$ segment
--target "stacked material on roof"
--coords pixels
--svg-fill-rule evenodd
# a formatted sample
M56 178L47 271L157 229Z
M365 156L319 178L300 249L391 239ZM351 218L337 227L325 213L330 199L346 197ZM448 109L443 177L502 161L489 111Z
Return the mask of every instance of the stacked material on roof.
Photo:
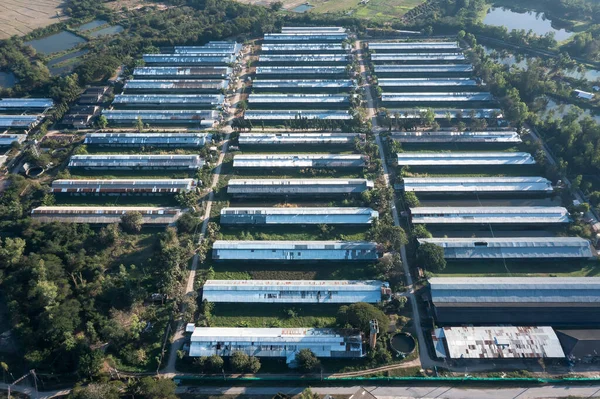
M315 119L328 120L350 120L354 118L348 111L342 110L308 110L304 111L296 110L250 110L245 112L244 118L247 120L263 120L267 121L288 120L300 120L304 119L309 120Z
M380 281L318 280L294 280L290 281L278 280L207 280L203 288L203 300L218 303L224 302L229 303L245 302L250 303L354 303L358 302L377 303L381 301L382 294L388 292L388 284Z
M213 260L237 260L260 261L294 261L298 262L309 261L373 261L378 259L377 243L364 241L224 241L216 240L213 245L212 256Z
M204 164L204 160L198 155L75 155L71 157L68 166L72 168L97 169L101 170L106 169L174 169L185 170L200 169Z
M79 180L63 179L52 181L50 192L57 194L61 193L66 194L90 194L94 193L127 194L175 194L181 192L187 192L195 189L195 181L192 179L124 179L102 180L91 180L83 179Z
M254 196L283 195L287 196L296 195L327 195L358 194L368 190L374 187L374 182L364 179L233 179L228 181L228 194L243 196Z
M231 75L233 71L230 67L224 67L215 66L211 67L139 67L134 69L133 74L136 77L151 79L176 78L177 79L200 79L204 78L221 79L225 79Z
M347 167L352 168L365 167L368 161L368 156L357 154L346 155L334 154L255 154L245 155L235 155L233 161L233 168L336 168Z
M435 329L432 333L432 337L437 358L462 359L519 359L564 358L564 353L557 335L551 327L544 326L536 327L513 327L509 326L471 327L447 327Z
M458 193L464 194L479 193L551 193L553 190L552 183L548 180L542 177L436 177L434 178L403 178L403 189L407 192L439 194Z
M145 146L154 147L200 147L211 141L212 135L208 133L87 133L83 144L114 147L141 147Z
M512 237L510 238L426 238L418 239L420 244L429 243L442 247L446 259L559 259L568 258L591 258L592 254L589 241L578 237Z
M358 225L371 224L373 220L379 217L379 213L371 208L361 208L345 207L341 208L329 207L316 207L312 208L300 207L273 207L269 208L263 207L244 207L228 208L222 208L220 215L220 223L223 225L244 225L248 224L253 225L279 225L298 224L303 225L307 224L316 225L326 224L327 225Z
M234 352L242 352L249 356L285 358L288 364L295 362L296 354L304 349L308 349L318 357L331 358L360 358L365 356L362 347L362 337L359 331L338 330L317 328L251 328L195 327L191 336L189 357L231 356Z
M346 145L354 143L354 140L361 139L361 135L354 133L240 133L238 140L240 145L287 145L310 144L331 144Z
M119 223L124 215L131 213L141 213L143 224L150 224L165 225L174 223L181 215L181 209L165 207L148 207L126 206L111 207L95 206L42 206L32 210L31 215L34 219L44 223L56 222L102 224L106 224Z
M520 135L515 131L501 131L479 132L465 131L461 132L451 131L419 131L417 132L395 132L390 136L395 140L405 143L512 143L516 144L522 142Z
M535 164L535 160L531 154L522 152L453 152L449 153L439 152L406 152L397 154L397 159L398 165L419 166L459 166L482 165L531 165Z
M410 208L412 223L417 224L518 224L541 225L569 223L571 221L567 208L561 207L527 206L521 207L509 207L501 206L499 207L422 207Z

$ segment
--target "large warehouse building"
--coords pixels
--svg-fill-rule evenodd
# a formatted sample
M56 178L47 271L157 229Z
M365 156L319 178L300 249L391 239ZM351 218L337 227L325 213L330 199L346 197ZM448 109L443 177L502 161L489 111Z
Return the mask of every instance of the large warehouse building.
M165 147L172 148L195 147L201 147L208 143L212 139L212 135L208 133L191 133L90 133L86 134L84 144L92 146L119 147Z
M497 194L508 193L512 195L517 194L551 194L553 191L552 183L548 180L542 177L435 177L433 178L403 178L402 188L407 192L414 192L420 195L442 195L455 194L459 195L480 194Z
M518 225L539 225L562 224L571 222L567 209L563 207L541 206L531 206L515 207L500 206L496 207L422 207L410 208L410 211L413 224L441 224L445 225L460 224L477 224Z
M354 144L355 140L364 139L364 136L357 133L242 133L239 134L238 141L240 145L315 145L323 144L336 145L349 145Z
M384 295L389 295L390 291L388 284L380 281L317 280L293 280L289 281L279 280L207 280L202 290L202 299L215 303L352 303L362 302L371 303L381 302Z
M314 109L325 108L329 109L342 108L347 108L350 103L348 95L326 94L250 94L248 97L248 105L255 108L275 108L279 109L286 108L307 108Z
M69 162L68 167L72 168L76 168L104 170L114 169L119 170L140 169L157 170L155 169L176 170L189 170L200 169L204 164L204 160L198 155L73 155Z
M411 41L409 42L369 42L368 47L371 52L384 53L415 52L423 53L430 52L442 53L446 52L455 53L461 51L460 46L455 42L439 42Z
M406 152L397 154L398 165L403 166L427 166L431 167L442 166L475 166L484 165L497 166L520 165L531 165L535 164L535 160L531 154L523 152L452 152L448 153L438 152Z
M374 73L379 77L389 76L396 78L406 76L420 77L463 76L470 76L474 70L472 65L466 64L457 64L453 65L447 64L441 65L374 65Z
M424 238L418 239L419 244L431 243L444 248L444 258L451 260L512 259L573 259L592 258L591 246L588 240L577 237L513 237L509 238Z
M143 123L153 125L192 125L198 127L212 127L219 119L219 112L212 110L105 110L101 113L107 118L109 124L120 125L126 124L131 126L141 119Z
M7 111L14 112L19 111L38 112L42 112L54 106L54 101L50 98L0 98L0 111Z
M218 240L213 243L212 259L224 261L232 260L241 261L294 261L298 262L311 261L374 261L378 259L377 243L364 241L224 241Z
M448 131L424 132L419 131L417 132L394 132L391 136L393 139L403 143L412 143L416 144L423 143L470 143L477 144L481 143L494 144L517 144L522 142L520 135L514 131L504 131L482 132L463 131L463 132Z
M325 358L360 358L365 355L362 348L362 337L359 331L338 330L314 328L270 328L196 327L191 335L189 357L231 356L235 352L242 352L249 356L279 358L285 358L287 364L294 364L296 355L301 349L308 349L318 357Z
M115 107L130 108L134 109L141 108L152 108L157 109L172 108L189 109L216 108L222 106L225 100L224 95L220 94L142 94L132 95L116 95L112 104Z
M143 59L146 65L153 66L224 66L232 64L236 61L236 57L233 55L220 54L216 53L196 54L179 54L144 54Z
M329 154L259 154L247 155L235 155L233 161L233 167L242 169L247 168L358 168L365 167L368 161L368 156L356 154L351 155Z
M492 94L488 92L418 92L396 93L388 93L384 92L381 96L381 100L383 103L394 104L420 104L424 103L435 104L453 104L457 102L488 102L493 100Z
M304 93L327 92L336 93L349 92L354 86L353 81L346 79L261 79L253 82L252 89L254 93L274 92L285 93Z
M464 54L460 53L375 53L370 56L372 63L390 62L395 63L399 62L404 63L432 63L436 64L445 63L453 63L466 61Z
M503 114L501 109L493 108L433 108L432 111L436 120L445 120L449 118L453 120L459 119L463 120L478 119L488 119L495 120L503 118ZM406 108L400 109L392 108L388 108L390 118L397 119L421 119L424 113L428 112L429 109L425 108Z
M57 222L63 223L111 224L120 222L122 217L129 213L141 213L143 224L158 225L167 225L175 223L181 215L181 209L164 207L151 207L123 206L114 207L92 206L42 206L32 210L31 215L32 218L43 223Z
M249 110L245 112L244 118L247 120L281 121L291 121L304 119L309 120L319 119L324 120L352 120L353 116L348 111L342 110L305 110L301 111L297 110ZM273 104L273 108L277 108L277 104Z
M233 72L232 68L215 66L213 67L139 67L134 69L133 74L136 79L140 78L143 79L212 79L216 80L227 79Z
M262 53L271 54L339 54L348 53L349 48L341 43L266 43L261 46Z
M137 79L129 80L124 86L124 90L128 93L134 92L137 93L147 93L151 94L162 93L220 93L227 89L229 85L229 80L225 79L204 80L198 79Z
M196 187L194 179L125 179L103 180L74 180L62 179L60 180L54 180L51 185L50 192L56 194L113 194L117 195L140 194L173 194L191 191Z
M364 179L233 179L228 182L227 193L236 196L304 196L308 195L319 196L328 196L348 194L359 194L374 187L374 182Z
M456 360L461 359L493 359L497 361L503 359L534 359L551 358L564 359L565 355L557 335L551 327L544 326L538 327L513 327L509 326L493 327L445 327L436 329L431 333L437 358Z
M223 225L288 225L292 224L299 225L360 225L371 224L374 219L378 218L378 212L370 208L359 208L345 207L341 208L327 207L318 208L294 207L273 207L269 208L251 207L237 207L235 208L222 208L220 215L220 223Z
M596 325L600 319L600 277L475 277L461 278L457 277L445 278L434 277L429 280L432 301L438 324L506 324L511 323L529 325Z
M256 74L258 78L269 77L267 78L279 77L285 79L295 78L304 79L311 79L324 78L331 79L337 77L344 77L348 74L345 66L256 66Z

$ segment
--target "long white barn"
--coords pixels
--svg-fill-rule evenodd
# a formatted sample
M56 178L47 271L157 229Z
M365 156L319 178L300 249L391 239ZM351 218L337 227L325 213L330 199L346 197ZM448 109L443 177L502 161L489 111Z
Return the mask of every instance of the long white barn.
M213 260L276 261L293 261L297 262L310 261L374 261L378 259L377 243L362 241L226 241L216 240L213 245L212 256Z
M352 144L357 139L361 139L361 135L357 133L240 133L238 140L240 145L292 145L315 144L332 144L345 145Z
M465 131L461 132L447 131L420 132L395 132L390 136L395 140L405 143L512 143L521 143L522 139L516 131L502 131L480 132Z
M528 206L530 207L424 207L410 208L412 223L418 224L518 224L539 225L558 224L569 223L571 220L568 212L566 208L560 207Z
M353 168L366 166L368 158L367 156L355 154L350 155L330 154L259 154L245 155L234 155L233 166L235 168L331 168L349 167Z
M182 213L181 209L166 207L147 207L125 206L114 207L94 206L42 206L32 210L31 213L32 218L43 223L57 222L66 223L112 224L121 222L121 217L129 213L141 213L143 224L164 225L175 223Z
M279 196L310 195L323 196L353 194L358 194L368 190L374 187L374 182L364 179L233 179L228 181L228 186L227 193L236 196Z
M449 153L433 152L406 152L397 154L398 165L415 166L460 166L493 165L497 166L504 165L531 165L535 164L535 160L531 154L523 152L453 152Z
M553 189L551 182L545 178L541 177L437 177L435 178L403 178L403 188L405 192L413 192L423 194L445 194L449 193L460 194L485 193L552 193Z
M359 331L339 331L331 329L309 328L251 328L219 327L196 327L193 332L190 341L189 357L196 357L217 355L227 357L239 351L251 356L262 357L285 358L288 364L295 364L295 356L301 349L310 349L317 357L328 358L360 358L365 356L362 347L362 337Z
M313 303L317 304L330 303L355 303L359 302L376 303L382 301L382 296L390 293L389 285L385 282L374 280L362 281L340 280L213 280L207 280L202 290L202 299L215 303Z
M302 225L307 224L318 225L322 224L341 225L360 225L369 224L379 216L378 212L370 208L357 208L347 207L343 208L325 207L315 208L295 207L287 208L279 207L263 208L253 207L240 207L238 208L222 208L220 216L220 223L223 225L282 225L297 224Z

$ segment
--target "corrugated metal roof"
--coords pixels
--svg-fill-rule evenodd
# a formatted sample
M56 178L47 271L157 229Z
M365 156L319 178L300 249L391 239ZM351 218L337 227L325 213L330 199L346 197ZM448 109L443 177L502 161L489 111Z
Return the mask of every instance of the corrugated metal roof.
M222 77L224 78L228 76L233 72L232 68L219 66L207 66L203 67L139 67L134 69L133 76L152 77L169 76L187 78L185 77L204 76L211 76Z
M374 182L364 179L248 179L244 180L240 179L233 179L228 181L228 193L232 194L247 195L300 195L313 194L311 195L346 194L359 193L374 187Z
M0 109L43 109L49 108L54 106L54 101L49 98L2 98L0 101Z
M244 144L249 145L254 144L258 145L263 144L345 144L353 143L355 139L361 138L358 133L245 133L241 132L238 139L239 144Z
M327 26L284 26L281 30L282 33L311 32L309 33L316 32L324 32L341 33L345 33L346 31L345 27Z
M211 139L212 135L208 133L87 133L84 143L90 145L125 145L129 144L132 146L155 145L186 146L201 146Z
M330 215L366 215L372 217L378 217L378 212L370 208L346 207L261 207L227 207L221 209L221 216L226 215L236 215L240 214L245 215L290 215L305 216L319 215L323 216Z
M446 93L383 93L381 97L381 102L406 102L410 103L421 102L485 102L494 100L492 94L488 92L448 92Z
M349 95L320 94L250 94L248 97L248 104L255 104L259 103L266 104L277 103L322 104L340 104L349 102Z
M38 122L42 119L42 115L0 115L0 128L21 128L26 129L30 127Z
M245 112L244 118L248 120L284 120L307 119L343 120L349 120L353 118L347 111L321 110L317 111L275 110L251 110Z
M175 222L181 214L181 209L168 207L149 207L127 206L110 207L96 206L83 207L83 206L44 206L32 209L31 216L42 223L51 222L84 223L100 224L118 223L123 215L133 212L138 212L142 214L142 220L144 224L169 224Z
M509 238L428 238L418 239L419 243L431 243L444 248L444 257L448 259L501 259L548 258L591 258L592 254L589 241L578 237L513 237Z
M192 54L143 54L143 60L148 64L168 64L175 65L179 64L188 65L217 64L221 64L225 65L235 63L236 57L232 55L225 55L217 53L213 54L194 55Z
M518 143L522 142L520 135L515 131L502 131L480 132L464 131L466 132L444 131L431 132L429 131L417 132L396 132L392 133L392 138L401 142L412 143L449 143L453 142L474 143Z
M375 53L370 55L372 62L389 61L463 61L467 58L461 53L403 53L399 54L381 53Z
M375 65L374 68L375 74L382 73L469 73L474 71L473 66L469 64L445 64L443 65Z
M257 185L280 186L301 185L301 186L324 185L342 185L342 186L358 184L365 185L373 188L373 182L366 179L340 179L332 178L330 179L233 179L229 180L229 185Z
M264 79L260 80L255 80L252 85L253 89L262 88L302 88L306 89L325 88L350 88L354 86L353 82L350 79L330 80L315 79L311 80L309 79L293 80L288 79L284 80L269 80Z
M308 52L329 51L342 52L351 50L349 46L344 47L341 43L271 43L273 44L266 43L261 46L262 53L277 52L287 52L296 53Z
M100 168L109 168L113 167L117 168L158 167L177 167L193 169L198 169L202 167L204 163L203 159L198 155L73 155L69 162L69 167Z
M439 79L431 78L378 78L378 85L382 87L434 87L439 86L443 87L448 86L477 86L478 84L476 80L468 78L437 78Z
M330 288L342 291L362 291L366 290L373 291L380 291L382 287L386 286L386 283L378 280L207 280L203 287L203 291L220 290L263 290L267 291L294 290L321 290Z
M201 94L179 95L151 94L143 94L139 95L115 95L113 105L127 104L136 105L190 105L197 104L222 105L225 99L224 95L218 94Z
M23 134L0 134L0 146L9 146L13 144L14 142L21 143L27 138L27 135Z
M529 224L568 223L571 221L567 210L563 207L526 206L524 207L422 207L410 208L411 215L413 223L438 224L488 224L492 223L507 224Z
M459 51L460 49L458 43L454 42L438 42L432 41L428 42L416 41L412 41L410 42L368 42L368 46L370 50L455 50Z
M296 167L300 168L309 167L362 167L366 165L368 157L363 155L355 154L349 155L341 154L254 154L250 155L234 155L233 166L235 168L277 167Z
M213 244L213 249L224 250L234 249L235 250L270 249L297 250L322 250L326 251L333 250L377 250L377 243L364 241L230 241L216 240Z
M219 113L217 111L209 110L105 110L101 113L109 120L117 121L121 120L130 121L136 121L138 117L142 119L143 122L154 121L198 121L205 120L212 123L219 117Z
M156 80L134 79L136 80L131 80L125 83L124 90L161 90L186 89L190 90L197 89L210 89L219 90L227 88L229 85L229 80L218 79L212 80L177 79L169 80Z
M466 193L489 192L553 192L552 182L542 177L441 177L439 178L403 178L403 183L404 191L422 193L443 193L462 192Z
M433 110L435 119L445 119L449 116L455 119L460 117L462 119L483 118L489 119L493 117L498 118L503 118L502 110L497 108L473 109L443 109L435 108ZM391 117L394 118L398 115L400 119L418 119L422 118L422 114L428 111L428 109L419 109L415 108L405 109L393 109L388 108Z
M286 54L267 54L265 55L260 55L259 62L269 62L302 63L308 63L331 62L348 62L348 56L344 54L304 54L300 55Z
M325 31L321 32L301 32L279 33L266 33L264 36L264 42L275 41L279 42L284 41L302 42L315 41L342 41L347 39L347 34L336 32Z
M451 152L447 153L441 152L406 152L397 154L397 161L399 165L426 166L452 166L475 165L530 165L535 164L535 160L529 153L521 152Z
M256 75L268 75L266 74L277 75L285 74L292 75L297 75L301 74L310 75L321 75L342 74L346 74L346 66L258 66L256 69Z
M50 192L55 193L82 193L105 192L126 193L143 192L158 193L167 192L174 193L182 191L189 191L194 187L195 183L194 179L113 179L109 180L67 179L61 179L52 181Z

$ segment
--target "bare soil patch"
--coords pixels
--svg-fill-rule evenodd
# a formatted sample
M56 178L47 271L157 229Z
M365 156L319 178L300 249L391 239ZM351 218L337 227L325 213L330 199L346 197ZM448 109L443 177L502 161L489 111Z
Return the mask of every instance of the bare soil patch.
M38 28L44 27L52 24L64 21L67 17L62 16L62 12L61 7L65 0L0 0L0 39L5 39L15 35L22 36Z

